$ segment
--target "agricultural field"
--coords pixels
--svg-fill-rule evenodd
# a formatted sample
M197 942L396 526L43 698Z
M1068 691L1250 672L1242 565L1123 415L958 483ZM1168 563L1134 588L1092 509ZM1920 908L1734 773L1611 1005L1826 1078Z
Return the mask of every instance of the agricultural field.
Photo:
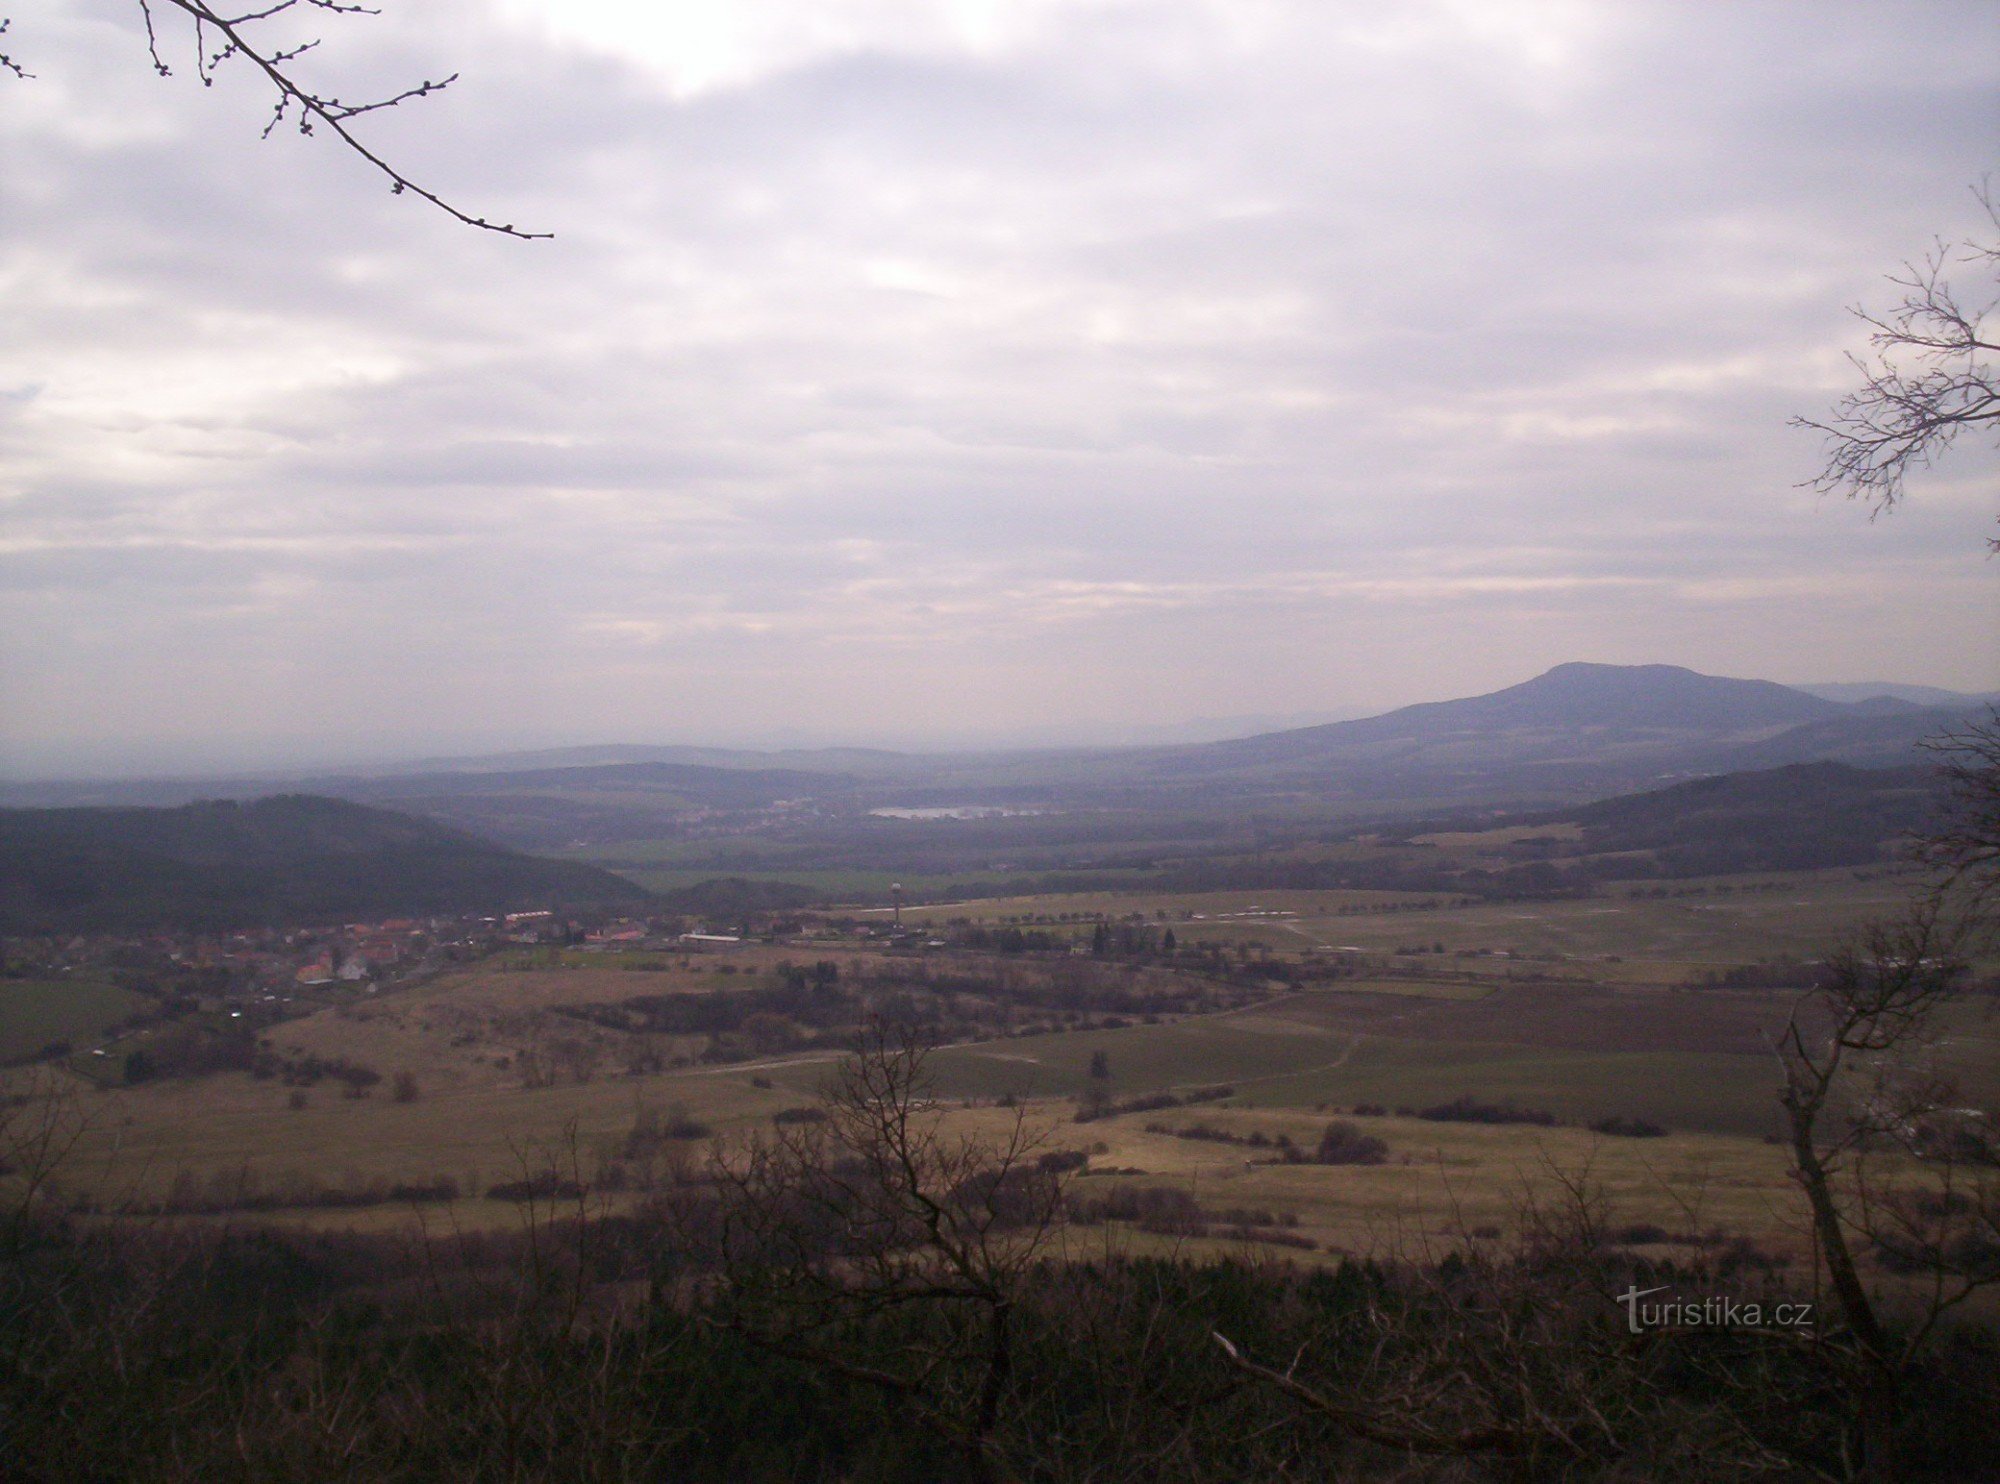
M1647 967L1630 971L1650 979L1680 979L1687 971L1785 957L1814 958L1862 921L1892 913L1908 898L1909 886L1892 873L1844 870L1612 884L1599 896L1584 899L1486 903L1434 892L1344 891L1253 891L1195 894L1133 892L1014 898L904 909L905 922L1052 922L1099 913L1116 918L1133 916L1171 928L1187 943L1259 944L1279 953L1350 948L1385 954L1410 946L1443 953L1593 961L1593 973L1607 960L1641 960Z
M1549 1111L1569 1121L1638 1116L1675 1128L1754 1138L1776 1129L1775 1070L1759 1032L1775 1033L1784 1023L1789 995L1676 993L1551 984L1494 987L1481 998L1446 1000L1373 990L1362 980L1355 988L1287 997L1249 1011L1168 1025L1015 1040L999 1045L948 1049L937 1056L941 1087L962 1095L1074 1096L1082 1091L1092 1055L1102 1051L1119 1094L1215 1083L1230 1083L1242 1105L1306 1108L1374 1103L1405 1106L1443 1102L1462 1094Z
M50 980L0 979L0 1064L33 1056L54 1042L81 1045L100 1036L147 1004L143 997L100 980L79 978Z
M1360 1251L1386 1242L1445 1243L1473 1228L1495 1228L1556 1171L1587 1172L1638 1226L1722 1228L1789 1251L1801 1240L1778 1127L1773 1042L1799 996L1778 961L1814 957L1843 929L1896 905L1895 882L1839 872L1638 887L1592 900L1491 904L1417 893L1289 892L1015 898L905 910L901 948L836 936L681 953L513 949L417 986L329 1007L261 1032L262 1067L77 1092L87 1129L66 1177L107 1209L255 1210L260 1220L381 1228L414 1218L472 1228L518 1222L521 1207L487 1192L552 1166L570 1171L613 1206L814 1102L860 1015L887 1012L945 1028L928 1070L950 1126L980 1136L1025 1118L1049 1148L1088 1156L1079 1191L1171 1186L1221 1208L1269 1214L1313 1252ZM1981 1092L2000 1092L2000 1025L1986 996L1958 1006L1945 1053ZM1332 1119L1348 1120L1387 1145L1382 1163L1348 1167L1273 1161L1271 1148L1312 1146ZM1046 924L1077 949L1012 955L939 946L957 925ZM1081 952L1103 919L1174 929L1182 951L1106 962ZM1458 1101L1525 1120L1486 1123L1424 1116ZM282 1192L407 1192L324 1208Z

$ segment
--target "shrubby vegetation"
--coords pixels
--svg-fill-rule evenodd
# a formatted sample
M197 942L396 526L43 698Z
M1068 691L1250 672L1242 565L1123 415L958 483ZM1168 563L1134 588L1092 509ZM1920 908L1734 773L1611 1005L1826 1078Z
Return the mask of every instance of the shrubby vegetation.
M1146 1131L1182 1139L1223 1143L1268 1152L1269 1161L1288 1164L1369 1165L1385 1163L1390 1149L1385 1140L1366 1134L1349 1122L1336 1120L1327 1124L1317 1145L1310 1151L1300 1148L1288 1133L1269 1134L1259 1129L1242 1133L1201 1122L1178 1126L1155 1123L1146 1124Z
M1428 1121L1492 1124L1520 1124L1548 1127L1560 1122L1554 1114L1545 1110L1516 1108L1510 1105L1485 1103L1467 1094L1447 1102L1418 1109L1415 1116Z
M1076 1122L1087 1123L1098 1119L1220 1101L1233 1096L1235 1089L1232 1085L1218 1084L1175 1092L1162 1092L1137 1096L1120 1101L1111 1099L1101 1088L1093 1088L1099 1095L1093 1098L1087 1094L1086 1099L1073 1116Z
M381 1073L371 1066L342 1057L311 1054L285 1057L260 1044L252 1028L178 1025L156 1035L126 1054L121 1061L122 1079L130 1085L170 1077L196 1077L226 1072L245 1072L260 1080L277 1080L290 1087L311 1088L328 1079L340 1083L351 1096L363 1096L382 1081Z
M1845 1345L1836 1331L1628 1330L1618 1293L1661 1285L1767 1303L1804 1297L1746 1244L1612 1223L1603 1196L1578 1176L1556 1177L1502 1235L1319 1268L1229 1256L1057 1255L1055 1234L1120 1226L1167 1244L1250 1239L1266 1254L1310 1247L1284 1211L1209 1208L1185 1191L1079 1179L1082 1160L1042 1148L1025 1124L991 1142L948 1135L907 1057L860 1058L813 1120L795 1120L730 1160L717 1156L622 1216L598 1211L569 1151L487 1192L522 1207L513 1235L371 1237L188 1226L109 1227L82 1219L39 1185L64 1140L60 1105L13 1103L6 1132L15 1175L0 1223L0 1354L10 1467L23 1478L373 1478L989 1481L1681 1480L1848 1478L1858 1454ZM2000 1348L1989 1331L1962 1326L1911 1357L1896 1434L1898 1481L1973 1478L2000 1444ZM1337 1121L1324 1142L1349 1148L1358 1131ZM1633 1244L1670 1248L1673 1259L1635 1256Z
M780 966L773 976L709 993L637 995L609 1004L561 1005L557 1013L609 1031L644 1037L705 1038L697 1058L708 1063L727 1063L798 1050L853 1047L864 1024L912 1032L933 1043L1082 1028L1109 1029L1253 1003L1273 993L1260 974L1250 986L1143 967L1137 973L1065 954L1042 961L981 965L914 958L843 970L832 961Z
M454 1201L462 1194L457 1180L441 1175L422 1181L366 1180L330 1184L304 1172L290 1170L268 1177L248 1168L217 1171L205 1180L183 1170L166 1193L157 1199L133 1199L118 1203L114 1214L121 1216L203 1215L294 1210L341 1210L392 1205L405 1206Z

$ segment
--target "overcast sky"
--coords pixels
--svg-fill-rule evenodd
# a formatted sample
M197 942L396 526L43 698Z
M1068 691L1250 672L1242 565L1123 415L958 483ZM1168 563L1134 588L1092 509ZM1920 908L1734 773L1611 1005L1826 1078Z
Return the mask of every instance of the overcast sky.
M1889 518L1803 490L1817 447L1785 419L1829 406L1864 335L1843 306L1885 300L1884 272L1985 222L1968 187L2000 168L2000 20L1990 2L1752 4L1289 0L389 0L380 19L321 17L315 77L347 99L459 70L451 90L358 126L413 176L469 209L557 236L525 243L470 230L385 185L325 138L258 137L269 102L240 65L203 90L187 34L161 18L170 79L153 76L135 2L17 5L4 47L36 76L0 88L0 768L36 774L335 760L573 742L962 742L1123 736L1201 716L1365 711L1500 688L1562 661L1657 662L1793 682L1887 678L1975 690L2000 686L2000 564L1989 558L2000 458L1964 444Z

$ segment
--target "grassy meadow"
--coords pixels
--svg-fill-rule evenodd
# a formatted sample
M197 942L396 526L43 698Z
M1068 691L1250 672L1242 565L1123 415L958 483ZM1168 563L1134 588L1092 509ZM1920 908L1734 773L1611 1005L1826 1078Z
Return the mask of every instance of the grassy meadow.
M150 1003L141 996L101 980L64 978L48 980L0 979L0 1064L32 1056L52 1043L67 1042L77 1046L94 1039Z
M1895 883L1842 872L1702 883L1704 892L1520 904L1471 903L1422 894L1286 892L1020 898L905 910L906 923L1039 923L1097 913L1173 926L1184 947L1219 940L1238 964L1306 964L1358 949L1361 974L1249 992L1260 997L1226 1013L1125 1017L1089 1028L970 1039L933 1051L929 1069L949 1123L972 1134L1024 1117L1055 1148L1088 1153L1081 1190L1172 1183L1215 1205L1277 1213L1325 1252L1450 1241L1506 1222L1557 1171L1588 1171L1627 1220L1672 1230L1718 1227L1798 1251L1797 1206L1776 1134L1778 1070L1769 1046L1798 996L1794 988L1723 988L1710 980L1723 969L1821 952L1842 930L1896 905ZM232 1179L342 1187L453 1181L459 1198L425 1205L423 1219L473 1227L517 1222L518 1208L483 1192L553 1162L586 1175L623 1156L634 1129L666 1118L687 1133L659 1154L669 1168L699 1162L713 1139L737 1140L813 1100L840 1053L822 1048L705 1065L703 1036L635 1034L604 1013L638 997L709 996L776 982L780 964L836 963L847 980L912 962L874 948L823 940L683 954L513 950L419 986L341 1005L270 1028L264 1042L284 1060L366 1065L381 1079L358 1094L332 1079L308 1087L240 1072L103 1089L80 1084L74 1101L87 1126L64 1177L109 1207ZM1384 1164L1352 1167L1265 1163L1250 1135L1310 1147L1331 1118L1350 1118L1389 1146ZM1990 1092L2000 1062L2000 1030L1985 1000L1959 1009L1946 1053ZM1082 959L1012 960L951 948L921 955L928 969L963 977L1060 975ZM54 1035L46 987L8 986L0 1028L18 1041ZM1415 1113L1460 1098L1553 1115L1554 1126L1439 1122ZM1083 1096L1121 1102L1219 1085L1232 1089L1223 1100L1074 1121ZM272 1211L259 1219L376 1228L412 1220L412 1206L390 1202L353 1210ZM75 1026L121 1010L98 991L69 985ZM1611 1137L1587 1128L1606 1118L1662 1125L1662 1137ZM1190 971L1111 965L1098 974L1172 976ZM1172 1132L1196 1123L1238 1139L1183 1139Z
M1457 954L1588 960L1642 960L1641 977L1680 978L1687 972L1783 957L1813 958L1863 921L1894 913L1908 898L1908 884L1887 872L1841 870L1611 884L1601 896L1577 900L1473 903L1442 893L1373 891L1249 891L1198 894L1134 892L1003 898L903 910L905 922L938 923L961 920L987 924L1103 914L1117 919L1134 915L1174 930L1181 941L1260 944L1279 953L1350 948L1380 954L1415 945Z

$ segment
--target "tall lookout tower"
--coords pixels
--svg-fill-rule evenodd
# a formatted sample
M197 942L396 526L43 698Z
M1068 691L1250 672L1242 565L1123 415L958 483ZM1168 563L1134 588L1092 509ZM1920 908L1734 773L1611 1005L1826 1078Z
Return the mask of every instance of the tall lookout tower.
M901 908L903 900L903 888L901 883L892 883L891 887L893 922L896 930L901 931Z

